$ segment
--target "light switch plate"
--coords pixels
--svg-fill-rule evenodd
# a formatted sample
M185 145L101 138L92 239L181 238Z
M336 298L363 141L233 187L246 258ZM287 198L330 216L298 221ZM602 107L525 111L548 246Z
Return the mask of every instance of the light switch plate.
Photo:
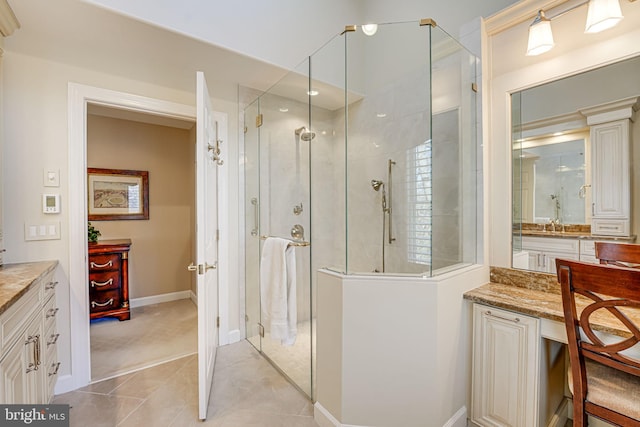
M60 221L43 221L39 222L25 222L24 227L24 235L25 241L48 240L57 240L61 238L60 233L60 228L61 224Z
M46 187L59 187L60 184L59 179L60 174L59 170L44 169L43 174L43 185Z

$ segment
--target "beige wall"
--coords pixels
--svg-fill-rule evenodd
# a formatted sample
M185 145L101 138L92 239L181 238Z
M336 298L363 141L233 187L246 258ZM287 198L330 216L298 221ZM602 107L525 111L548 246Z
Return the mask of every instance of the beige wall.
M100 116L89 115L87 125L87 166L99 168L144 170L149 172L149 220L103 221L91 221L101 232L100 240L129 237L132 241L129 266L130 281L129 290L132 299L182 291L191 289L192 274L184 268L194 259L192 238L195 218L195 175L194 164L195 142L190 138L190 130L180 129Z

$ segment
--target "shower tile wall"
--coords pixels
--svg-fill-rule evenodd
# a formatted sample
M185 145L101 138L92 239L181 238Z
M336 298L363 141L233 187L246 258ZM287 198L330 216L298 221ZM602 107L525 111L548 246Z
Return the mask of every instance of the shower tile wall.
M469 123L462 123L461 71L469 67L465 55L454 54L439 61L430 79L428 68L417 69L401 79L349 105L348 146L347 172L348 176L348 268L350 272L365 273L382 270L382 245L385 245L385 272L418 274L462 262L462 232L461 227L463 166L461 160L464 141L470 137L459 132ZM433 137L431 174L433 203L432 220L432 265L412 262L408 242L413 229L411 223L415 208L415 184L417 177L414 155ZM383 241L383 220L381 200L382 194L373 190L370 183L371 179L384 180L388 197L387 171L389 158L397 163L392 167L392 226L394 242L388 243L388 227ZM433 106L428 105L430 82L433 87ZM474 177L474 170L466 171Z

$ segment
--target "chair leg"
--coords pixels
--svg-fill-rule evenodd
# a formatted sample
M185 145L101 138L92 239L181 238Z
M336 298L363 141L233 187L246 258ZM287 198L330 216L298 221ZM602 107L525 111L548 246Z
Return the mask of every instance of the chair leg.
M573 427L588 427L588 422L587 415L584 409L584 401L576 400L574 394L573 405Z

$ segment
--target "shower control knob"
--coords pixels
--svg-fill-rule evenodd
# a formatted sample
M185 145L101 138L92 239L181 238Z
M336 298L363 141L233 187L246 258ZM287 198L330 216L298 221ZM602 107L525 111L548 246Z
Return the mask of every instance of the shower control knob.
M304 230L303 226L299 224L296 224L292 227L291 232L291 236L294 240L299 241L303 241L304 239Z

